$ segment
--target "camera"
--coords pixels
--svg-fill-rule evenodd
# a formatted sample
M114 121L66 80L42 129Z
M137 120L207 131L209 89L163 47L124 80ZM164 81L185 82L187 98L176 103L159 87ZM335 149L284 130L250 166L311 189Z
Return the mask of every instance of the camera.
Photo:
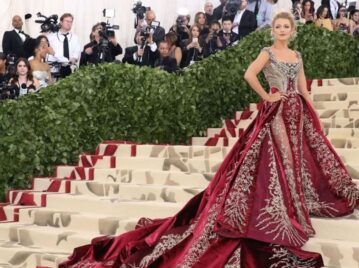
M5 81L1 83L0 84L0 100L10 99L14 99L17 97L17 93L18 94L16 85L10 85Z
M120 29L119 25L112 25L107 22L101 22L102 29L99 33L100 36L104 39L108 40L109 37L114 37L115 35L115 34L114 30L118 30Z
M48 17L38 12L36 16L43 19L35 20L35 24L36 23L42 24L40 25L41 31L41 33L52 32L56 32L60 29L60 25L58 23L58 15L52 15Z
M235 16L240 7L241 3L241 1L239 0L229 0L226 5L225 7L225 11L224 15L227 16L232 17L230 16Z
M137 1L134 5L133 9L132 7L132 11L135 15L136 14L137 19L141 19L140 20L144 19L144 16L146 12L147 11L152 9L149 7L147 7L143 6L141 1Z

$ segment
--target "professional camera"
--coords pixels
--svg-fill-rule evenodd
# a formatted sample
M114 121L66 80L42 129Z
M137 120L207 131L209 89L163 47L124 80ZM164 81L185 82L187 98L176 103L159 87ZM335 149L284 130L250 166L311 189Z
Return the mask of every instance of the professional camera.
M41 33L50 32L56 32L60 29L60 25L58 23L58 15L54 15L48 16L50 17L45 16L39 12L37 13L37 17L42 18L44 19L35 20L35 23L39 23L41 24L40 29L41 27Z
M141 1L137 1L134 5L133 9L132 7L132 11L135 15L136 13L136 17L141 20L144 19L144 15L146 12L147 11L152 9L149 7L147 7L143 6Z
M17 96L17 89L16 85L10 85L6 82L5 81L1 83L0 84L0 100L11 99L15 99Z
M10 54L12 53L8 54L7 53L6 60L6 73L7 73L11 76L15 74L16 72L16 62L17 58L15 54Z
M232 17L230 16L235 16L240 7L241 3L241 1L239 0L229 0L226 5L225 7L225 11L224 16L227 16Z

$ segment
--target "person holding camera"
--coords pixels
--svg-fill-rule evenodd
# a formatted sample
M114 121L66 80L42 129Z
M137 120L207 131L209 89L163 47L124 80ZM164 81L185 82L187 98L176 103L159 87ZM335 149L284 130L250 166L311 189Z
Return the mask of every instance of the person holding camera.
M222 30L220 30L218 35L220 41L219 48L223 50L224 49L234 44L238 41L238 36L232 29L232 22L230 18L231 17L223 17L222 22Z
M6 65L6 57L5 53L1 52L0 53L0 85L1 85L8 82L9 78L9 76L7 72Z
M202 59L202 54L203 50L201 45L200 42L200 26L196 24L195 24L191 27L190 32L190 37L188 40L187 45L183 51L183 56L181 66L182 68L193 64L193 63Z
M211 56L209 55L216 53L219 49L221 45L221 43L218 37L219 32L221 28L221 26L219 22L217 21L215 21L210 24L209 32L205 39L204 38L203 55L205 57Z
M58 62L62 64L60 69L60 73L62 77L66 77L72 73L71 65L75 65L79 63L80 58L81 54L81 47L79 39L75 34L71 32L74 16L69 13L64 13L60 18L60 28L58 32L55 32L48 35L48 38L50 45L54 50L54 56L48 58L52 62Z
M92 28L90 35L90 43L86 44L81 55L80 65L95 64L107 62L111 62L115 61L115 56L122 54L122 48L115 38L113 31L107 33L106 27L106 23L102 23L98 22Z
M190 34L190 27L189 23L190 19L190 15L178 15L177 19L176 20L176 24L172 26L169 32L173 32L175 33L177 37L176 46L180 47L182 49L185 47L186 43L189 38Z
M175 72L178 70L176 59L172 57L170 57L169 53L170 51L168 42L164 41L162 41L159 43L159 47L158 49L159 53L158 57L155 61L154 66L156 69L163 70L170 73Z
M124 63L133 64L141 66L149 66L153 68L156 57L157 50L157 46L156 42L154 42L153 38L153 34L150 30L149 32L138 31L135 36L135 40L136 46L126 48L124 57L122 61Z
M20 16L16 15L12 17L12 26L15 28L11 31L5 31L4 35L3 36L2 44L3 52L7 55L11 55L11 54L15 55L15 60L16 60L20 57L24 57L24 47L23 45L26 39L30 37L28 34L24 33L22 29L23 23L22 19Z

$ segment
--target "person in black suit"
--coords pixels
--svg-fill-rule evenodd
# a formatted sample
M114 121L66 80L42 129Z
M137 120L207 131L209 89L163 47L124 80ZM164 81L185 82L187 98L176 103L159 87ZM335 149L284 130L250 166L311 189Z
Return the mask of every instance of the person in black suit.
M154 67L155 60L158 56L157 47L156 41L155 43L153 39L153 34L150 33L147 38L143 32L137 32L135 36L135 40L136 46L128 47L125 50L125 54L122 60L123 63L134 64L134 65Z
M11 31L6 31L3 36L2 47L3 47L3 51L6 55L13 54L17 57L16 58L24 57L25 54L23 45L26 39L30 37L22 31L23 22L20 16L16 15L12 18L12 25L15 29Z
M222 19L223 14L223 10L227 2L227 0L220 0L220 5L215 8L213 14L216 20L218 20L218 21ZM223 21L222 22L223 24Z
M222 20L222 30L220 30L218 35L220 43L219 48L223 50L224 49L232 45L238 41L238 34L235 33L232 29L232 22L230 18L228 17L223 17Z
M257 28L257 22L254 13L246 9L248 4L248 0L242 0L239 6L238 10L236 14L230 14L229 17L231 18L233 25L233 31L238 34L238 37L239 41L244 37L251 33L252 32ZM227 13L228 15L228 13L225 9L225 13Z
M326 6L328 7L329 17L331 20L335 20L337 16L339 10L340 4L338 1L334 0L322 0L321 3L321 5Z
M153 34L153 40L157 45L158 47L159 42L163 41L165 37L165 29L159 25L157 26L154 25L156 21L156 15L154 11L152 10L148 10L147 12L146 10L145 18L146 24L151 27L155 28Z
M95 64L107 62L111 62L115 61L115 56L122 54L122 48L117 41L113 31L113 35L105 36L104 37L105 25L99 22L94 25L91 32L90 37L91 42L85 45L82 53L80 59L80 65L86 65L90 63Z

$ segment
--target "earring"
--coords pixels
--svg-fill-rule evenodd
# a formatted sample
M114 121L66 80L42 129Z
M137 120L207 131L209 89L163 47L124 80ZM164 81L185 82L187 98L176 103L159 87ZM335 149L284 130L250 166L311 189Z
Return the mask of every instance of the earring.
M271 30L270 37L271 35L271 40L274 41L275 39L274 34Z
M293 32L290 37L290 41L294 41L297 35L297 32Z

